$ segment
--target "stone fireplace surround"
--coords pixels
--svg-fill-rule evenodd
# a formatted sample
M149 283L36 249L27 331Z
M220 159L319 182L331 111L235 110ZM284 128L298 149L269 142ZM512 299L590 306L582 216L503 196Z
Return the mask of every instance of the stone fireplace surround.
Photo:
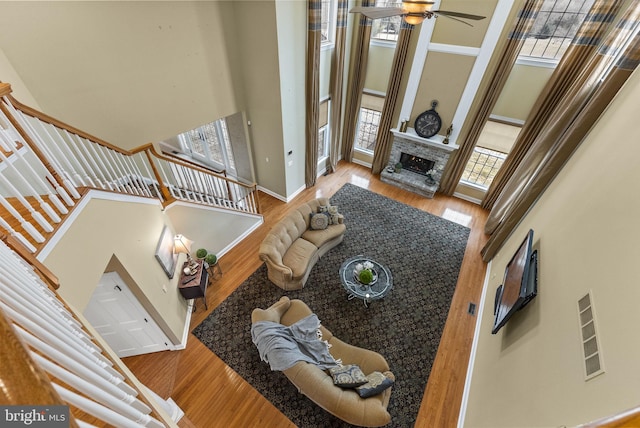
M431 176L432 180L423 175L402 169L399 173L391 172L384 168L380 176L382 181L429 198L433 197L438 188L444 168L451 154L459 146L452 144L442 144L444 137L437 135L428 139L418 136L413 128L408 128L406 132L401 132L395 128L391 130L394 137L388 164L391 170L399 162L402 153L420 157L434 162L433 168L436 172Z

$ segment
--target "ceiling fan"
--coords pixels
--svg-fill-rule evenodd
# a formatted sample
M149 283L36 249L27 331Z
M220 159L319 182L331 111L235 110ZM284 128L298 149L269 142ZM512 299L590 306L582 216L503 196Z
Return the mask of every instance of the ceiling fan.
M467 25L472 26L471 24L458 18L474 20L481 20L485 18L484 16L474 15L465 13L431 9L434 3L433 1L417 0L403 0L401 7L355 7L350 10L351 13L360 13L371 19L376 19L397 16L402 16L408 24L417 25L425 20L434 17L443 16L463 23Z

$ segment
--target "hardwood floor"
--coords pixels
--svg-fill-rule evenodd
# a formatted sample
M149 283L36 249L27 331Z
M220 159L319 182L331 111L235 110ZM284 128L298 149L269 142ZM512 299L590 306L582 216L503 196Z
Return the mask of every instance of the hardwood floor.
M381 182L377 176L372 176L367 167L342 162L335 173L320 177L315 187L304 191L288 204L264 194L259 194L265 223L219 260L224 274L208 291L207 299L209 311L205 311L201 303L190 321L192 330L216 307L262 264L258 256L258 247L271 226L302 202L319 196L331 197L344 183L350 183L469 227L471 231L451 308L415 426L420 427L455 427L457 422L475 325L476 317L468 314L469 302L478 305L486 267L480 256L480 250L487 240L483 230L488 213L477 205L455 198L438 195L431 200ZM150 354L123 359L126 364L142 382L164 398L171 397L186 414L178 424L182 427L294 427L291 422L252 387L191 334L185 350Z

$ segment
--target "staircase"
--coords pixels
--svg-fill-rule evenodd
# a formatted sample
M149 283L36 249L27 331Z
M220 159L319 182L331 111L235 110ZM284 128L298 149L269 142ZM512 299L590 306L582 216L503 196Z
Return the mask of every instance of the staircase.
M151 143L130 151L124 150L20 103L11 96L10 84L0 83L0 197L0 232L16 238L32 253L37 253L66 217L85 192L92 189L157 199L166 207L177 200L249 214L260 215L260 210L256 184L247 185L210 170L157 152Z

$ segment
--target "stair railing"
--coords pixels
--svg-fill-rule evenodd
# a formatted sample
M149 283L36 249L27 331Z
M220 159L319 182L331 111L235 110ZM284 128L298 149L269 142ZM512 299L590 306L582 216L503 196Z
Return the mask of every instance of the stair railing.
M1 211L0 226L35 253L34 244L45 242L45 235L49 233L80 197L80 188L93 188L138 196L159 198L164 206L178 200L253 214L260 214L256 183L248 185L211 171L158 153L151 143L129 152L22 104L12 97L10 84L0 83L0 206ZM12 217L17 221L9 221L4 216ZM17 222L20 230L11 226Z
M0 348L0 403L14 405L23 405L27 403L34 406L69 405L70 427L99 425L158 428L168 426L176 426L153 399L146 398L142 385L133 377L129 377L128 372L117 358L113 358L97 338L90 333L90 329L59 296L52 285L57 285L57 279L49 270L39 271L39 262L27 251L17 251L21 244L5 236L0 241L0 342L4 344Z
M159 153L149 144L133 151L145 151L153 169L160 178L163 188L168 194L164 196L168 200L175 199L255 214L260 213L259 201L257 195L257 188L256 184L248 185L222 175L214 174L209 170Z

